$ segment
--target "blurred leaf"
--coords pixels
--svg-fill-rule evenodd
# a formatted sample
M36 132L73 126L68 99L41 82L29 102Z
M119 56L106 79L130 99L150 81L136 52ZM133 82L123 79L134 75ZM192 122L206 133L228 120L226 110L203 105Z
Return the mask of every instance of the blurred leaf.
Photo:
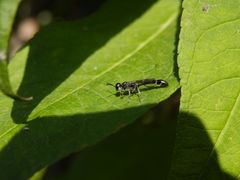
M6 95L15 99L27 100L31 100L31 98L26 98L18 96L13 92L9 79L9 76L7 66L7 61L8 45L9 39L12 29L13 22L14 20L18 5L20 1L21 0L11 0L13 1L5 0L0 0L0 90Z
M218 1L214 0L208 1L203 0L197 1L185 0L183 4L184 8L181 25L180 44L178 61L180 69L180 74L182 89L181 107L179 111L195 116L200 119L202 126L193 118L180 115L176 148L175 164L171 175L175 178L186 177L193 179L224 179L223 171L230 176L239 177L240 171L240 139L239 135L240 127L239 119L240 115L240 73L240 65L239 61L240 53L240 0L226 1L228 0ZM206 141L206 132L213 143ZM218 161L219 165L214 164Z
M36 172L31 178L28 179L32 180L39 180L43 179L44 175L46 171L46 168L45 168L41 169L41 170Z
M34 96L34 100L30 103L20 103L16 101L12 104L10 100L2 98L5 105L0 111L1 125L0 129L1 137L0 169L6 173L0 175L0 179L11 178L26 179L36 171L61 158L86 146L94 144L142 115L150 108L174 93L179 86L175 73L174 64L175 38L177 31L177 21L179 6L179 2L166 0L157 1L153 0L129 0L108 1L96 14L79 22L67 22L57 23L42 30L29 46L18 54L15 61L11 63L10 70L16 75L11 77L15 87L21 81L18 94L30 94ZM105 83L114 83L143 78L157 78L166 80L170 85L165 88L157 88L145 87L141 88L141 103L136 95L123 98L115 96L115 89ZM12 106L12 114L8 112Z

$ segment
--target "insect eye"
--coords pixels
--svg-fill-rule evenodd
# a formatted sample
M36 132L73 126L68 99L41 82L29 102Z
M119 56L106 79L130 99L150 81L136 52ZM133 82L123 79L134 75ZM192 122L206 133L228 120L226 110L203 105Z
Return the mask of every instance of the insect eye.
M120 83L117 83L115 86L115 87L117 91L121 89L121 87L122 87Z

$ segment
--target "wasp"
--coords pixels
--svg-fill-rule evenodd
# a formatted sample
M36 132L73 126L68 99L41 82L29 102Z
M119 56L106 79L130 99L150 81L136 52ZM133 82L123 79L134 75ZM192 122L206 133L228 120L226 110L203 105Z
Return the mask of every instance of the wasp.
M153 79L141 79L143 80L127 81L121 83L117 83L114 85L110 83L107 83L107 85L111 85L111 86L115 87L116 91L118 91L120 94L120 96L123 96L125 92L128 92L130 98L131 94L136 93L139 95L140 93L139 87L145 85L157 85L159 87L167 87L168 85L168 84L165 80L157 79L159 80Z

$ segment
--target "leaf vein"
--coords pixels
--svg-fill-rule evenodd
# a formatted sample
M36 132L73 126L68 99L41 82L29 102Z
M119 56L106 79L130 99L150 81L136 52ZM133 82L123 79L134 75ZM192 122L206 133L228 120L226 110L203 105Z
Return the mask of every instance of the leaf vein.
M211 27L204 31L199 35L194 43L193 51L191 59L190 63L191 62L189 69L189 71L186 79L188 80L185 82L188 82L191 75L192 68L193 68L195 53L197 48L196 48L198 43L203 36L208 32L214 29L219 27L220 26L230 23L240 20L240 18L235 18L237 19L228 20L217 24Z
M240 89L237 97L234 103L233 104L233 105L224 125L224 126L220 132L217 138L216 142L213 147L211 152L210 153L205 165L202 170L202 173L200 173L200 178L204 172L204 169L207 168L207 165L215 151L216 147L218 146L221 141L223 137L223 136L230 125L228 124L230 124L229 121L230 121L234 111L237 109L235 109L236 107L238 102L240 102Z

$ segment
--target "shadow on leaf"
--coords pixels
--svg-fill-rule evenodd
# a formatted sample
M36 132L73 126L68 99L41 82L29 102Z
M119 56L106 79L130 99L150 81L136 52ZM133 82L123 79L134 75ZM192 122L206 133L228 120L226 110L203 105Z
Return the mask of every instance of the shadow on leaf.
M15 123L25 123L29 115L38 104L49 94L55 89L75 71L87 58L104 45L114 36L145 12L156 0L133 0L130 2L126 0L119 0L115 1L110 1L105 4L102 10L89 18L78 22L73 22L57 23L42 30L30 44L30 50L24 75L22 82L17 93L23 95L35 97L30 103L15 101L13 107L11 115Z
M0 179L25 179L29 177L38 170L68 155L69 153L76 152L85 147L95 144L107 136L128 124L134 121L137 115L146 112L151 106L140 107L103 113L87 114L79 114L68 116L40 117L31 121L15 135L0 153L0 166L1 170ZM89 163L84 164L84 168L96 169L96 174L103 177L111 175L118 180L116 174L122 174L119 179L127 179L128 175L125 166L133 170L130 177L137 175L142 179L147 179L143 177L166 177L168 171L171 164L171 156L173 149L173 143L176 131L174 124L170 125L165 127L166 131L161 131L149 129L150 137L146 133L144 136L137 134L130 134L119 141L118 137L114 140L114 134L112 143L119 146L110 150L112 154L116 154L116 161L121 161L118 166L113 166L112 163L114 155L109 158L110 153L99 154L104 160L104 164L107 168L102 165L102 161L96 162L90 159ZM199 119L193 115L185 113L181 113L178 128L175 148L170 176L170 179L180 178L201 179L235 179L222 170L218 162L217 153L212 151L214 146ZM92 171L83 171L91 173L85 175L94 178ZM151 138L158 137L160 134L159 140L155 139L153 142ZM145 168L144 161L151 167ZM153 143L148 148L144 147L151 142ZM131 151L130 148L135 148L135 151ZM168 136L172 137L167 142ZM88 157L92 156L90 152ZM162 172L166 174L161 176ZM154 136L150 133L154 132ZM127 164L130 160L131 164ZM164 171L160 171L163 167Z
M21 129L10 141L0 153L0 166L2 173L0 173L0 179L25 179L30 176L36 171L48 164L52 163L57 160L67 155L72 152L75 152L87 146L92 145L101 140L105 137L130 123L134 121L139 114L143 114L152 106L141 106L137 108L133 108L103 113L85 114L78 114L70 116L62 116L40 117L26 123L26 126ZM14 168L14 174L12 171Z
M170 179L174 179L178 178L183 179L205 179L203 180L210 179L236 179L222 170L220 165L218 161L218 157L216 152L214 149L215 147L207 133L207 131L198 118L192 114L187 113L183 112L180 112L178 119L177 134L174 152L173 159L173 164L170 175Z

